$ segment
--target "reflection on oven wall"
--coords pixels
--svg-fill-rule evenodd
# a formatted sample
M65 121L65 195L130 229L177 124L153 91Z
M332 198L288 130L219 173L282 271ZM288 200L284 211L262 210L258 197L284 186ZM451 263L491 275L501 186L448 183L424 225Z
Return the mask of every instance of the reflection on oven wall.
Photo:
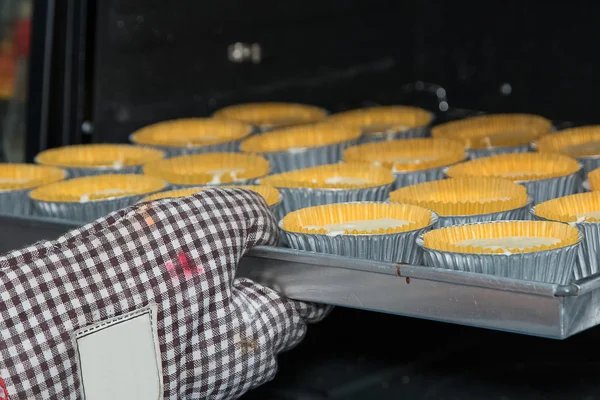
M528 1L516 3L495 1L487 2L485 6L452 2L427 0L417 2L419 9L416 27L416 43L415 71L420 71L422 79L442 84L449 93L451 105L460 107L498 112L531 112L562 120L584 120L592 123L597 122L597 97L600 90L600 77L597 72L600 62L600 56L593 50L598 42L594 20L600 9L600 3L588 2L582 7L573 7L563 2Z

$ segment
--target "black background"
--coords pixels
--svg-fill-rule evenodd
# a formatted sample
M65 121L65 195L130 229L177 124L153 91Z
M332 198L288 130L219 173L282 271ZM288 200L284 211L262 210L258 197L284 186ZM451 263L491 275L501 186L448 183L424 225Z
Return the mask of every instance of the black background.
M316 104L336 111L368 104L419 103L434 110L438 103L406 95L405 84L417 81L433 82L445 88L450 106L494 112L534 112L554 119L597 122L597 99L600 88L597 22L600 4L532 1L514 2L489 1L484 3L436 1L361 1L309 0L300 2L252 1L211 1L108 0L97 3L92 103L95 141L124 141L131 131L146 124L175 117L207 115L220 107L237 102L271 100L294 101ZM264 57L260 64L234 64L227 59L227 46L233 42L260 43ZM503 95L499 89L506 82L512 87L511 95Z

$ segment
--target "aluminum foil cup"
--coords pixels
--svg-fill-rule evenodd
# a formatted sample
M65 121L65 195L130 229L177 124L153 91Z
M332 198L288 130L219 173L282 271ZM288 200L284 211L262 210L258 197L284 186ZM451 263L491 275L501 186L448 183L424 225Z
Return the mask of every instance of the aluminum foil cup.
M341 161L343 157L343 153L345 149L358 143L357 138L346 142L331 145L311 148L294 149L286 151L265 153L260 154L269 161L273 173L278 173L306 168L310 167L335 163Z
M140 175L122 175L102 175L77 178L42 186L30 192L30 197L36 210L41 216L80 222L89 222L115 211L130 206L149 194L162 190L166 187L166 183L158 178Z
M372 133L363 133L359 143L387 142L395 140L403 139L422 138L428 137L430 133L430 129L427 125L422 127L419 127L396 131L394 130L389 130L384 132Z
M41 166L29 164L22 164L2 163L0 166L0 213L4 214L24 216L29 216L34 212L32 202L29 197L29 193L35 188L47 184L60 181L66 178L66 172L58 168L47 166Z
M315 206L338 203L359 202L373 202L386 200L392 188L392 184L381 185L381 186L353 189L323 189L301 188L278 188L282 196L282 201L276 216L279 219L292 212L300 209Z
M594 274L600 272L599 258L600 256L600 223L596 222L582 222L580 223L573 222L569 223L579 229L582 234L582 241L578 251L576 265L573 271L573 278L576 280L582 279ZM535 207L533 207L530 212L534 220L549 221L551 220L539 216L535 214Z
M526 187L528 193L533 199L536 204L549 200L577 193L581 184L581 174L578 170L578 172L564 176L540 180L522 181L516 181L520 184Z
M117 144L85 144L60 147L46 150L38 154L34 159L37 164L57 167L66 170L69 178L97 175L112 174L134 174L141 173L143 164L165 158L165 153L156 149L140 146Z
M437 180L444 179L447 166L422 170L402 172L394 172L395 179L395 183L394 188L400 188L424 182L433 181Z
M376 106L347 111L333 114L322 123L361 129L363 134L361 138L361 143L366 143L397 140L397 139L418 138L422 138L428 136L429 132L429 127L434 119L434 114L421 108L405 106Z
M425 264L432 267L504 277L521 280L551 283L565 285L572 279L577 257L583 237L583 235L575 229L573 233L576 237L573 243L566 246L537 251L508 253L477 253L440 250L428 247L425 243L425 234L420 235L415 243L424 251ZM455 226L441 229L449 229L474 226L491 223L487 222L475 224ZM504 221L499 223L536 223L536 221Z
M574 279L581 279L600 272L600 192L589 192L587 193L577 194L556 199L543 203L539 204L535 207L531 208L531 214L536 220L551 221L555 221L566 223L579 229L583 234L584 238L581 245L574 274Z
M29 198L29 193L32 189L26 189L22 190L13 190L0 192L0 214L18 215L30 215L33 210L31 201Z
M325 119L328 114L327 110L317 107L309 105L295 103L273 102L260 102L254 103L239 104L228 106L216 111L213 115L213 118L222 120L237 121L252 125L260 132L264 132L302 124L314 123Z
M458 225L475 222L492 221L500 219L522 219L528 216L528 210L532 202L523 186L506 179L489 177L464 177L426 182L398 189L390 194L390 201L394 203L412 204L429 209L437 213L439 217L439 226Z
M252 126L237 121L217 120L209 118L186 118L160 122L144 127L131 134L129 138L132 143L155 148L162 151L169 157L198 154L226 152L238 152L241 141L252 134Z
M485 157L494 154L501 154L528 151L529 143L551 132L552 128L551 121L540 116L528 114L491 114L489 115L477 116L445 123L435 126L432 130L432 137L437 138L443 138L461 141L469 150L471 158Z
M439 221L437 227L444 227L456 225L472 224L473 223L509 220L529 220L529 211L533 203L531 198L526 205L510 210L503 211L484 214L470 215L458 216L460 215L452 216L439 216Z
M143 195L130 196L115 198L107 200L98 200L81 203L68 203L56 202L34 201L34 205L39 215L66 220L84 223L90 222L109 214L114 211L125 208L138 202Z
M289 247L301 250L333 254L378 261L397 262L402 262L414 265L423 265L423 252L415 246L415 241L418 236L432 228L437 222L437 215L431 211L423 209L428 213L427 221L415 229L403 232L375 234L343 234L335 236L324 234L317 234L297 232L285 229L285 218L280 221L279 225L283 232L284 240ZM342 207L350 205L365 205L377 203L346 203L320 207ZM401 206L421 209L420 207L408 205L395 205L379 203L380 206ZM295 211L302 212L309 209ZM294 215L290 214L286 218Z
M594 170L600 168L600 154L599 156L579 157L576 158L580 163L582 166L584 174L587 177L588 174Z
M585 188L586 190L591 191L600 190L600 169L596 169L588 173Z
M499 154L520 153L525 153L530 151L530 148L528 144L525 145L508 147L493 147L481 149L468 149L467 152L470 159L482 158L491 156Z
M278 188L282 196L282 203L278 214L280 218L293 211L303 208L320 205L336 203L372 201L384 201L392 188L394 181L394 176L388 169L364 164L338 163L307 168L268 176L260 180L261 185L265 184Z
M260 177L256 179L238 179L232 182L214 183L202 185L198 184L169 184L168 187L169 190L180 190L192 188L201 186L202 188L220 187L220 188L234 185L235 186L253 186L257 184L257 182L263 177Z
M179 147L157 146L149 146L164 152L167 157L174 157L186 155L191 155L209 153L235 152L239 152L241 140L231 141L212 145L198 146Z
M572 224L575 226L583 233L584 238L578 254L577 263L574 272L574 277L576 280L584 278L600 272L600 222L582 222Z
M581 192L591 192L592 190L589 180L586 180L582 182L582 188Z
M169 183L171 189L209 185L207 186L253 184L255 180L268 174L270 169L268 160L256 155L236 153L208 153L175 157L146 164L143 168L144 174L157 177Z
M349 148L344 153L344 161L369 163L391 169L394 173L396 180L396 188L402 187L426 181L444 179L444 168L466 159L465 148L460 142L443 139L407 139L381 143L369 143Z
M557 153L572 157L576 159L583 165L584 177L589 173L595 169L600 168L600 125L595 126L584 126L566 129L557 132L542 138L533 143L532 146L535 150L541 153Z
M361 133L359 129L317 124L307 124L278 130L254 136L245 140L241 146L241 150L246 153L253 153L262 155L270 162L272 173L278 173L320 165L336 163L342 160L342 156L345 149L357 143Z
M547 153L515 153L511 154L503 154L472 160L452 166L446 170L446 176L452 178L473 176L486 177L498 177L512 180L526 187L529 194L533 199L537 203L574 193L578 190L581 182L581 167L575 159L563 155Z

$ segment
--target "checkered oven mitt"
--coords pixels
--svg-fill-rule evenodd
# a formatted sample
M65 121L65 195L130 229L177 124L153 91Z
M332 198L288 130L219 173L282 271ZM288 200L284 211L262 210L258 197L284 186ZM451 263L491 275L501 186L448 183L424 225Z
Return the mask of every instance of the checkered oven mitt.
M276 292L246 279L234 279L237 262L252 246L276 244L278 234L275 221L263 199L253 192L236 189L211 189L187 198L169 199L132 206L69 233L54 241L42 242L0 257L0 399L48 399L206 399L236 398L248 390L272 379L277 369L276 354L298 344L306 332L306 323L319 321L330 308L284 299Z

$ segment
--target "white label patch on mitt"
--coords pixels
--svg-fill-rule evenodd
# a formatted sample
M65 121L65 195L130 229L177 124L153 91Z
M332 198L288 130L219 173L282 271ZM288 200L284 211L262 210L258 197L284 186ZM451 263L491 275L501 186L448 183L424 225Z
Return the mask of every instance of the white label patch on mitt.
M81 329L75 332L74 338L77 351L81 386L80 397L86 400L160 400L163 396L162 368L157 331L157 305L152 305L121 316L111 318Z

